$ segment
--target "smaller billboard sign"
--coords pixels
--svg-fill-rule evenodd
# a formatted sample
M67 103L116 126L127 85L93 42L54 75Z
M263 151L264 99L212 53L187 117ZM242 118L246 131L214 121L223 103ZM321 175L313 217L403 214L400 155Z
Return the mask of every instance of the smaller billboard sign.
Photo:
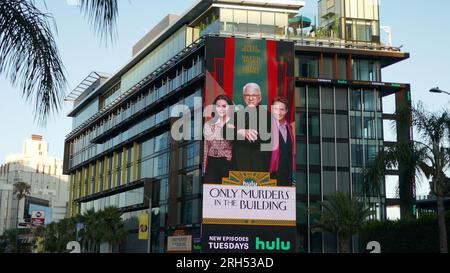
M167 245L167 251L170 252L192 252L192 237L193 236L190 235L186 236L169 236L167 240L168 240Z
M45 224L45 212L43 211L32 211L31 223L32 227L40 226Z

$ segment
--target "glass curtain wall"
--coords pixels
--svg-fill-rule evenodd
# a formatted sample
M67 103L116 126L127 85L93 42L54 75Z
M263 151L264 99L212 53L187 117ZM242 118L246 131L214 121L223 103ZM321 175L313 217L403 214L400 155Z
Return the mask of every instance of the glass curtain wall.
M327 196L337 191L355 195L361 197L362 170L367 164L383 146L382 115L380 92L374 89L360 90L355 90L342 87L304 85L296 88L296 123L297 145L297 203L298 236L301 249L306 252L336 252L338 248L336 235L330 234L314 234L310 232L310 228L318 218L319 214L305 208L320 207L319 202L325 200ZM382 188L381 197L373 195L368 198L368 205L377 210L377 219L384 218L385 198L384 188Z

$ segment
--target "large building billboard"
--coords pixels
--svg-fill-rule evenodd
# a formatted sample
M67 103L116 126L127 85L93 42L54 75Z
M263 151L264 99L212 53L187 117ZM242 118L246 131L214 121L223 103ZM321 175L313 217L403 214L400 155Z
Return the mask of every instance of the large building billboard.
M247 225L250 233L252 229L256 234L265 228L282 227L293 230L289 249L294 249L296 218L295 170L296 166L295 144L294 63L294 46L292 42L215 37L208 37L206 41L206 84L204 94L205 111L203 167L202 171L203 185L203 224L206 229L202 230L202 242L208 241L215 232L233 235L236 225ZM236 252L255 251L255 248L240 249ZM213 250L205 247L205 251ZM214 252L221 251L215 248Z

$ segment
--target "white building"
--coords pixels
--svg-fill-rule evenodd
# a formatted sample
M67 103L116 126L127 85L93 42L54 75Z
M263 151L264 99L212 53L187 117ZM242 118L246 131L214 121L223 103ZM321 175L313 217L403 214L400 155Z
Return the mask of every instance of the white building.
M23 152L19 154L12 154L6 157L5 164L0 166L0 234L8 229L17 227L18 223L24 223L30 211L26 212L33 204L31 200L36 200L47 201L48 207L52 214L47 216L49 221L57 221L66 217L67 205L69 194L68 177L62 174L62 167L63 161L55 157L48 155L48 144L40 135L32 135L31 139L24 141ZM14 183L23 182L28 183L31 187L30 198L24 198L20 200L19 206L17 198L13 193Z

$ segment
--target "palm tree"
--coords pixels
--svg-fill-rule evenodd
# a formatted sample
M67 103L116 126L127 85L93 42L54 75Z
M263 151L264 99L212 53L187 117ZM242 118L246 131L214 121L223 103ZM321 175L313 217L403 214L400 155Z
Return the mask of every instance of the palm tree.
M61 104L67 84L64 67L53 35L52 28L57 32L52 15L38 9L34 0L1 0L0 5L0 73L8 77L13 86L19 86L22 91L22 95L28 101L34 102L34 109L38 123L45 124L49 114L56 113L60 110ZM118 13L118 0L80 0L80 9L87 16L90 23L96 33L100 34L101 41L108 36L112 42L115 36L116 20Z
M418 143L407 141L400 141L381 151L368 163L368 167L364 171L364 178L363 191L366 192L372 189L376 192L380 192L379 186L386 175L386 170L389 169L399 168L405 176L405 178L399 180L398 190L400 202L400 215L402 219L413 219L414 217L413 211L414 199L415 177L420 178L420 165L427 157L427 149Z
M99 213L100 217L99 218L101 222L102 237L102 241L108 243L111 253L114 245L121 243L126 237L127 233L124 228L124 224L121 215L122 213L115 207L109 207L100 212Z
M374 213L355 197L352 197L347 194L338 191L336 194L328 196L327 200L321 203L323 210L319 219L312 227L312 232L330 232L338 235L340 253L351 253L351 237L359 231L366 220L369 217Z
M26 196L31 194L31 187L28 183L22 182L16 182L14 185L13 194L15 194L18 200L17 203L17 223L18 225L19 217L19 206L20 200Z
M414 176L425 175L426 179L431 179L430 188L432 193L436 196L437 200L438 221L440 238L440 251L443 253L448 253L447 238L445 219L444 197L450 197L450 178L446 176L445 172L450 166L450 149L443 147L447 144L445 137L450 135L450 113L446 110L436 113L427 112L421 102L416 107L409 110L412 115L412 123L420 135L423 141L400 142L385 151L380 152L370 166L367 172L367 182L379 181L385 174L385 169L399 166L403 164L403 171L407 173L408 179L401 181L399 186L402 217L410 218L412 211L412 190L414 186ZM405 116L408 111L403 111L399 114L401 119L405 119Z
M81 239L82 245L85 251L91 252L96 251L98 246L100 242L99 236L101 236L101 232L99 230L99 226L98 213L96 213L94 209L90 209L78 217L79 222L83 224L83 228L80 231L79 235Z

